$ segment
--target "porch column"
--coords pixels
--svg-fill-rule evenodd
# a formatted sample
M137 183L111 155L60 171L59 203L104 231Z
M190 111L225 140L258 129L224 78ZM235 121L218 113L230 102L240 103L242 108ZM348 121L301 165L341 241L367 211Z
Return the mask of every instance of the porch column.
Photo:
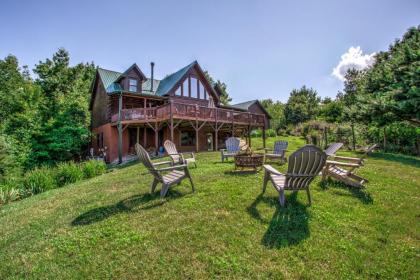
M136 143L139 144L140 132L140 128L141 127L137 126L136 137Z
M218 151L218 130L216 127L215 132L215 151ZM217 127L217 124L216 125Z
M173 100L171 100L170 103L170 138L173 143L174 141L174 131L173 114Z
M144 126L143 133L143 143L145 149L147 146L147 130L146 126Z
M118 163L121 164L122 162L122 121L122 92L120 92L118 106Z
M218 117L218 112L216 108L213 108L215 116L215 143L214 148L215 146L215 151L218 151L218 119L217 115Z
M265 127L264 125L262 133L263 141L263 147L265 150L266 146L266 134Z
M159 151L158 142L158 133L159 131L158 126L156 121L155 126L155 141L156 155L158 155L158 149Z
M248 138L248 144L251 149L251 128L249 125L248 130L248 136L247 134Z
M266 118L264 115L264 121L263 132L263 136L262 134L263 138L263 147L265 150L266 146Z
M234 137L234 113L232 109L231 113L232 117L231 122L231 129L232 137Z

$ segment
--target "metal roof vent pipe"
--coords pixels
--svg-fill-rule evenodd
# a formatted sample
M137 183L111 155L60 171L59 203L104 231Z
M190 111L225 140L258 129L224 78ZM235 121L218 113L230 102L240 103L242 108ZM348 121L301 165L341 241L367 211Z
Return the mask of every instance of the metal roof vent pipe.
M150 91L153 92L154 78L154 62L152 62L150 63L151 67L151 87Z

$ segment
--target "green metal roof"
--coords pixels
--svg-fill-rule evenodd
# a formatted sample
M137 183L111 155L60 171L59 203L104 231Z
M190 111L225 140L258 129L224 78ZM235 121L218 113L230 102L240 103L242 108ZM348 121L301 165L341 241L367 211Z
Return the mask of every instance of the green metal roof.
M244 102L231 105L229 106L243 110L248 110L250 106L251 106L255 103L259 101L257 100L250 100L252 101L248 101Z
M119 86L119 88L122 88L118 85L114 84L115 80L117 80L120 76L122 73L114 71L98 68L98 72L104 86L107 92L117 91Z
M174 73L169 75L160 81L159 87L157 88L156 95L161 96L168 94L168 93L184 76L197 62L198 61L195 61L190 64L186 66L178 71Z
M147 80L143 82L141 86L142 86L142 92L151 94L155 94L157 89L158 89L159 85L161 81L156 79L153 79L153 91L154 92L150 91L151 87L151 79L147 79Z

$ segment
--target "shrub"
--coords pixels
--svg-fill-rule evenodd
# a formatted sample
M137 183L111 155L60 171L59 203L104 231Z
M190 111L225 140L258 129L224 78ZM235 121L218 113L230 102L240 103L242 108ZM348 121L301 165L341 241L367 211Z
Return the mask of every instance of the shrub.
M14 188L8 189L0 187L0 204L6 204L19 198L19 190L18 190Z
M262 133L262 131L258 129L254 130L252 130L250 134L252 138L253 137L254 138L261 137Z
M83 177L83 173L80 166L76 164L73 162L65 162L57 165L56 177L57 186L59 187L76 182L82 179Z
M24 188L28 193L32 195L40 193L57 187L57 183L55 179L55 168L48 167L44 166L46 167L37 168L30 171L26 173L24 181Z
M266 136L269 137L275 137L276 135L276 133L274 129L267 129L266 132Z
M91 160L84 162L81 166L84 176L84 178L91 178L102 174L106 172L106 164L103 162L105 161L95 160Z

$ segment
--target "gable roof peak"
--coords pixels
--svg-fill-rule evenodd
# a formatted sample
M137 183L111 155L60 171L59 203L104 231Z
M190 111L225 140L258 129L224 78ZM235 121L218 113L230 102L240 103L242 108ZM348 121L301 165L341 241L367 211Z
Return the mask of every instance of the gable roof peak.
M134 69L135 70L138 72L142 79L142 80L146 80L146 76L144 74L140 69L136 63L133 63L128 69L123 72L117 80L121 80L120 79L127 76L130 71Z

